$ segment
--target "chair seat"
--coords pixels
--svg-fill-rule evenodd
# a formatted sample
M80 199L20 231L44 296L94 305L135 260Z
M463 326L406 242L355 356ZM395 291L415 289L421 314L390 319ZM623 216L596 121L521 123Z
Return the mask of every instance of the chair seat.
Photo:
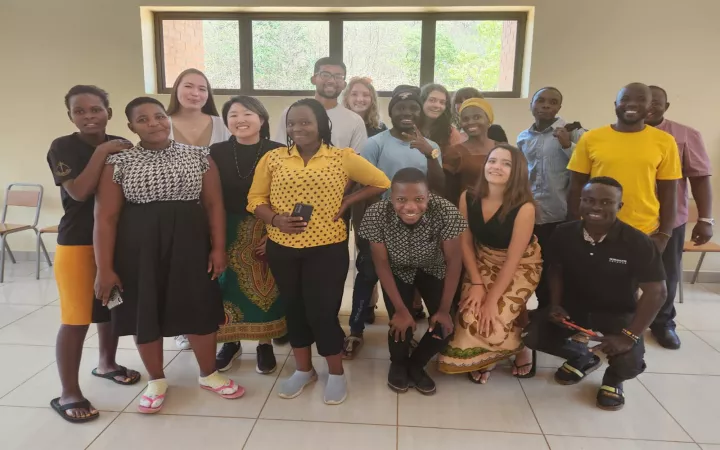
M2 223L4 224L0 224L0 234L4 234L16 232L29 229L33 228L29 225L14 224L6 223Z
M58 233L58 225L53 225L55 226L50 226L39 229L40 233Z
M720 245L713 242L709 242L705 244L699 246L695 245L695 243L691 241L684 242L683 252L720 252Z

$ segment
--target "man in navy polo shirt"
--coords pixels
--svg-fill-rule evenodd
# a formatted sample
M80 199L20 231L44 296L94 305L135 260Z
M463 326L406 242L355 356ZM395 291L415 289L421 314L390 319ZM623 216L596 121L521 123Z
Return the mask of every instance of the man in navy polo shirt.
M625 402L622 385L625 380L634 378L646 370L642 334L651 324L664 303L667 293L662 257L653 241L644 233L617 219L617 214L622 205L622 187L614 178L598 177L589 180L582 190L579 211L583 220L557 226L550 242L549 263L550 307L535 312L523 338L528 347L566 359L555 375L555 380L562 385L577 384L587 375L601 366L603 361L596 354L603 351L608 357L609 367L605 372L597 398L597 407L608 410L620 410ZM602 333L599 345L589 348L585 336L560 323L564 319L571 320L581 327ZM638 297L638 288L643 291Z

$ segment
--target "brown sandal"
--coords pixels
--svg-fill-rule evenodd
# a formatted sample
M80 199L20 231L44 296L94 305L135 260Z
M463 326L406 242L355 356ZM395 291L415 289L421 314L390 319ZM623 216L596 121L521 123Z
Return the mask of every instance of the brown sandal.
M345 338L343 350L343 354L342 358L345 360L353 360L358 353L364 342L363 337L351 335Z

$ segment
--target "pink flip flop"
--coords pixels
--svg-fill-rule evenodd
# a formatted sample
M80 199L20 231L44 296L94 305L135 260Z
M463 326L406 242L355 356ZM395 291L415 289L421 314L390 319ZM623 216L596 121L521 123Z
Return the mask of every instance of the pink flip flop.
M138 405L138 412L145 414L153 414L158 412L163 408L165 395L163 394L154 397L154 398L144 395L140 398L146 400L152 405L156 400L160 400L164 401L159 406L155 408Z
M235 399L243 396L246 390L242 386L236 385L236 383L231 379L229 379L229 385L224 385L216 389L209 386L201 385L201 388L215 393L226 399ZM237 386L237 390L231 394L222 394L221 392L223 389L236 387Z

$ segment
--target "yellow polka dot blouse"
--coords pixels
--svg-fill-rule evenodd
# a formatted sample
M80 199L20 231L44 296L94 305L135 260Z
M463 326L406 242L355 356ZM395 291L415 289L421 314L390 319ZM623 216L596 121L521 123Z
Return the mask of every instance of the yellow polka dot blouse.
M300 234L284 234L275 227L267 225L269 238L277 244L294 248L303 248L327 245L341 242L348 238L344 220L332 221L340 209L347 181L352 180L363 185L389 189L390 181L385 174L359 155L352 148L340 149L323 145L306 164L295 148L280 147L269 152L259 161L248 197L248 211L253 212L260 205L269 204L275 213L291 213L296 203L308 204L313 206L312 216L305 231Z

